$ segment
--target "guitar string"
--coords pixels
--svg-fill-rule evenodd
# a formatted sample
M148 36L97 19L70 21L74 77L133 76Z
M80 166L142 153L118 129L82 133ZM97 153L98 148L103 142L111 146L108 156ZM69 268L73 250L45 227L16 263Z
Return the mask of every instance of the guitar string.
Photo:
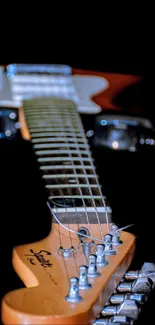
M95 210L96 216L100 231L100 234L103 241L104 236L101 225L99 216L96 206L93 195L92 190L89 183L88 178L86 171L85 167L84 169L85 166L83 162L83 159L81 159L81 160L83 168L84 173L86 178L86 180L88 187L92 202L93 202L93 205ZM88 151L87 150L90 160L90 162L92 167L93 173L94 171L94 166L92 162L92 158L89 152L89 148ZM82 123L80 118L78 115L78 119L80 120L81 126L82 124ZM81 158L82 158L81 154L80 153ZM95 174L94 176L96 176ZM87 143L88 145L88 142ZM96 180L96 177L95 178Z
M63 200L63 204L65 208L67 216L67 220L68 218L68 214L67 209L65 205L66 205L65 203L65 199L63 193L63 189L61 189L61 186L59 189L61 196ZM69 277L70 279L67 267L66 261L63 254L62 253L63 260L65 267L66 272L68 280L68 284L70 280L69 281ZM62 120L61 111L59 108L59 115L60 121ZM56 182L59 186L59 183L57 181L57 176L56 178ZM59 229L60 237L61 239L61 232ZM61 245L63 248L62 242L61 240ZM70 230L69 232L69 237L70 235ZM68 223L68 227L69 229L69 225ZM56 176L58 175L57 173ZM64 171L63 172L64 174Z
M81 194L82 201L85 211L86 219L88 226L89 231L92 238L92 233L91 226L89 220L87 209L84 198L83 197L82 191L80 186L79 177L76 176L76 179L79 186L80 196ZM77 153L78 157L79 155L82 160L81 150L78 151L80 152L79 153ZM74 168L74 172L77 176L77 172L75 170L75 166ZM76 136L75 132L73 132L75 139L76 137ZM76 143L78 144L78 142L76 138ZM81 161L80 162L81 164Z
M76 267L77 271L78 274L78 267L76 259L74 255L73 253L73 256ZM72 196L71 193L72 195L71 189L68 184L68 187L66 183L66 186L68 189L70 196ZM71 242L71 246L73 246L71 234L70 230L69 232L70 240ZM64 126L63 127L63 129L67 140L66 130ZM70 147L69 150L69 154L68 154L70 158L73 158L72 157L70 151ZM72 164L72 165L73 166L73 162L72 159L71 159L70 159ZM68 210L67 213L67 218L69 221L68 214ZM63 122L62 117L61 115L62 124L63 126ZM69 141L66 141L68 145L69 145ZM73 205L75 205L74 199L73 201ZM70 227L68 223L68 228L70 229ZM65 203L65 198L64 200L64 205ZM65 168L65 172L66 174L66 170ZM74 168L72 167L72 169ZM70 163L69 164L70 166ZM67 211L67 208L66 209ZM76 212L76 209L75 210Z

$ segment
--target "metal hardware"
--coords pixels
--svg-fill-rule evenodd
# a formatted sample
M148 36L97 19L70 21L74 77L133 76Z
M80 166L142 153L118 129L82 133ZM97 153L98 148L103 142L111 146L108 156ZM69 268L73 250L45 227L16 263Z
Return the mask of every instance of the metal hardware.
M61 245L58 251L58 254L62 253L64 257L71 257L72 255L72 253L76 253L76 251L74 247L72 246L68 249L64 249Z
M89 230L85 227L81 227L78 229L78 233L80 233L81 233L81 235L79 234L78 235L78 236L80 240L81 241L86 239L88 238L82 235L84 235L90 236L90 234Z
M96 262L97 266L102 267L108 265L108 263L105 259L105 252L104 254L105 245L101 244L97 244L96 247L96 254L97 258Z
M147 300L147 295L140 293L128 293L124 294L115 294L110 297L110 299L109 299L111 304L118 304L122 303L125 299L130 299L135 300L140 304L144 304Z
M108 235L104 235L104 240L105 248L104 253L105 251L105 255L115 255L116 253L116 252L113 248L112 237L114 237L110 234L106 234Z
M85 244L82 240L79 245L79 249L82 245L84 254L89 255L91 251L91 247L93 247L94 246L95 248L95 242L93 241L89 242L85 242Z
M118 246L122 244L123 243L121 239L120 241L120 231L117 229L119 229L118 226L117 226L114 224L112 224L111 228L112 242L113 246Z
M97 258L96 255L92 254L89 255L88 266L88 277L94 277L92 278L100 276L100 274L97 270L96 262Z
M69 292L67 296L64 298L69 302L76 303L81 301L82 299L82 298L79 294L79 279L75 277L72 277L70 280L70 287Z
M126 299L118 306L112 306L112 305L104 307L102 311L101 312L102 315L105 316L120 315L129 317L135 320L137 319L139 314L139 310L137 302L134 300Z
M139 277L146 277L150 278L153 282L154 284L155 282L155 264L153 263L144 263L141 269L141 270L134 271L130 271L126 272L125 277L124 275L125 279L130 280L134 280L138 278Z
M118 285L117 290L120 292L125 292L148 293L151 291L153 282L152 281L152 280L146 277L140 277L135 280L136 281L130 282L122 282Z
M80 265L79 272L79 289L82 290L86 290L91 288L91 284L88 283L88 267L83 265L81 267Z
M114 324L116 325L120 324L125 325L132 325L134 324L134 320L126 316L117 315L109 318L97 318L93 323L93 325L110 325Z

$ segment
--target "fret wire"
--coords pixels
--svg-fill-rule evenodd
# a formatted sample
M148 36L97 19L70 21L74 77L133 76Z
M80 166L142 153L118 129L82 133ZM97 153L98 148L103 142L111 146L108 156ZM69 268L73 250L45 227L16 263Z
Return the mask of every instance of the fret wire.
M56 137L52 137L48 138L42 138L32 139L32 142L35 143L50 142L57 142L61 141L68 142L68 144L70 144L69 142L72 141L70 142L75 142L77 140L78 143L86 143L88 142L84 139L78 139L70 137L66 138L64 137L54 138Z
M58 175L57 178L64 178L64 176L67 178L72 178L74 174L60 174L62 175ZM50 174L52 175L43 175L43 178L47 178L48 179L53 178L53 179L57 176ZM78 174L78 178L84 178L87 177L83 174ZM94 175L87 175L88 178L95 178Z
M53 185L49 184L51 185L46 185L46 187L50 189L51 188L60 188L58 187L62 188L66 188L66 185L66 184L61 184L55 185L55 184ZM88 186L84 184L80 184L80 183L78 184L79 188L88 188ZM70 188L77 188L77 185L73 184L67 184L67 186ZM92 188L98 188L98 186L94 184L93 184L88 185Z
M59 149L61 150L36 150L36 155L40 156L44 155L57 154L61 155L59 154L70 154L68 153L74 154L78 154L79 152L79 150L63 150ZM81 154L83 154L89 156L88 152L83 150L80 150Z
M67 132L66 130L66 133L62 132L54 132L56 133L52 132L43 132L33 133L31 136L31 138L44 137L48 136L49 137L54 137L59 136L57 137L61 136L61 137L65 135L67 136L65 137L72 136L73 136L73 133L71 132ZM82 138L82 135L79 133L78 135L77 132L75 137Z
M61 127L56 126L58 125L53 125L52 127L48 127L44 126L43 128L36 127L38 126L31 128L29 128L29 130L31 133L39 131L37 132L44 132L48 131L46 132L50 131L54 132L63 131L64 129L61 125ZM81 128L81 131L80 129L75 127L75 133L83 134L85 136L84 132ZM69 132L73 132L74 131L74 127L72 130L71 127L66 127L68 133Z
M48 169L46 170L58 169L62 169L62 165L56 165L50 166L46 165L48 166L40 166L40 169L44 170ZM92 166L83 166L83 168L82 167L81 165L74 165L73 168L77 169L92 169L90 170L95 171L95 166L93 169ZM70 165L65 166L64 164L63 167L65 169L70 169Z
M89 149L89 146L86 144L71 144L63 143L59 143L59 149L60 147L64 148L62 147L67 147L76 148L76 147L80 148L84 148ZM58 144L53 143L49 143L47 144L36 144L35 143L34 148L54 148L54 147L58 148Z
M46 158L38 158L37 161L42 162L62 161L81 161L81 158L77 157L70 157L72 158L68 157L51 157L53 158L49 157L44 157ZM85 161L91 162L90 161L92 160L89 158L83 158L82 156L82 160Z

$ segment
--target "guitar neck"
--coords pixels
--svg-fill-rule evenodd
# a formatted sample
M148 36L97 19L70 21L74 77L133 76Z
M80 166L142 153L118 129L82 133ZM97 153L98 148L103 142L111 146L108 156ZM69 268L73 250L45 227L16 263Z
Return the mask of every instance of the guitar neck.
M74 103L69 100L54 98L37 98L23 101L23 105L26 122L29 130L33 146L46 188L48 191L48 198L50 201L54 212L59 214L59 220L64 223L86 223L86 214L89 215L89 220L93 223L97 223L99 216L102 223L106 223L106 213L110 213L111 209L107 205L107 199L103 196L101 187L98 180L98 177L87 139L85 135L81 119Z

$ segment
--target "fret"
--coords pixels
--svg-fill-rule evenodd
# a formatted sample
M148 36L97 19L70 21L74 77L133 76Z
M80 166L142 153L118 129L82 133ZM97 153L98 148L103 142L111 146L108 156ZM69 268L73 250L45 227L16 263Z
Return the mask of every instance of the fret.
M74 177L72 176L77 177L77 174L76 176L73 174L67 174L57 175L53 174L55 175L45 175L41 176L45 179L49 179L47 180L53 179L51 180L56 179L61 179L59 178L63 179L72 178ZM82 178L86 178L86 176L83 174L78 174L78 179ZM93 178L94 180L94 175L87 175L87 179L88 178L92 179ZM96 176L97 178L99 177L97 176Z
M63 155L74 155L79 156L79 152L82 156L83 157L90 156L90 153L86 151L82 150L64 150L58 149L60 150L36 150L35 152L37 156L41 156L50 155L54 156L58 155L60 157Z
M64 131L64 128L62 127L53 126L52 128L50 127L44 126L46 127L38 128L40 127L29 128L30 133L33 134L35 132L52 132L50 131L55 132ZM84 135L84 133L82 129L80 131L79 128L75 128L74 130L74 128L66 127L67 132L66 130L66 132L77 133Z
M45 158L38 158L37 161L42 163L47 162L53 162L58 161L63 163L64 161L73 162L71 161L76 162L81 162L81 158L77 157L47 157ZM91 158L83 158L83 160L82 158L83 162L91 162Z
M89 149L89 145L85 144L75 144L69 143L71 144L65 143L61 143L57 144L53 143L49 143L45 144L44 143L40 144L35 144L34 147L35 149L39 149L39 148L41 149L46 148L44 149L49 148L68 148L66 149L71 148L77 148L75 147L81 148L85 148L86 150Z
M75 169L84 169L82 170L86 169L89 169L93 171L94 169L95 171L95 167L90 166L72 165L64 166L66 165L61 166L63 165L51 165L53 166L49 165L49 166L48 165L44 166L40 166L40 169L43 170L49 170L58 169L62 169L63 166L63 169L70 169L68 170Z
M90 195L83 195L81 198L81 195L65 195L64 194L63 199L67 198L74 199L74 198L77 199L75 198L82 199L92 199L92 196ZM99 196L94 196L94 199L101 199L102 201L103 196L101 196L97 195ZM59 196L50 196L51 199L59 198Z
M74 184L67 184L67 188L78 188L78 187L87 189L88 188L87 184L81 184L77 186L77 183L76 185ZM53 185L46 185L46 188L66 188L66 184L55 184ZM89 184L90 189L91 188L95 188L97 189L99 188L95 185L93 185Z
M69 132L54 132L56 133L52 132L40 132L42 133L37 132L39 133L34 133L30 136L33 138L35 138L39 137L37 138L41 137L39 138L44 137L67 137L72 135L75 133ZM82 138L82 135L80 133L76 133L76 137L78 138Z
M52 114L52 112L48 111L50 112L44 112L46 113L41 112L30 114L30 113L27 115L25 116L28 116L27 120L34 120L44 118L46 119L47 118L55 120L58 120L63 118L63 120L65 120L69 118L70 120L74 121L76 120L77 122L77 116L75 113L74 115L69 112L67 112L64 114Z
M37 126L42 127L46 127L50 126L54 127L56 125L53 123L52 122L54 121L50 122L49 119L46 123L44 122L45 123L34 121L36 122L31 123L33 122L29 122L29 124L27 121L28 127L32 128L30 127L39 127ZM67 122L69 123L63 123L63 125L66 129L67 126L68 128L71 127L73 128L74 126L77 127L78 123L73 123L69 122L71 123ZM62 126L62 123L60 122L59 123L55 123L58 125L56 126ZM80 126L81 128L81 125Z
M52 210L59 214L61 222L71 223L78 222L84 223L88 221L88 217L91 217L91 222L97 223L98 218L97 214L98 212L103 223L105 220L106 207L104 201L106 199L102 193L93 159L91 155L90 148L88 141L85 135L82 123L78 113L77 113L75 104L69 100L65 100L56 98L40 98L36 99L24 100L25 117L31 136L31 141L34 149L45 186L48 192L48 197L52 205ZM109 208L108 213L112 210Z
M52 142L57 142L61 143L62 141L64 142L68 141L66 142L75 142L77 141L79 143L87 143L87 140L82 138L82 139L75 138L71 137L56 137L58 138L54 137L49 137L47 138L42 138L32 139L32 142L35 143L42 143L47 142L45 143Z
M69 111L66 111L58 113L57 110L52 110L50 111L49 109L45 109L45 110L40 109L37 113L36 110L31 110L24 115L32 117L35 116L33 117L42 116L47 116L45 115L51 116L49 115L56 116L54 115L58 116L65 117L71 116L69 117L78 117L77 113L73 113Z

